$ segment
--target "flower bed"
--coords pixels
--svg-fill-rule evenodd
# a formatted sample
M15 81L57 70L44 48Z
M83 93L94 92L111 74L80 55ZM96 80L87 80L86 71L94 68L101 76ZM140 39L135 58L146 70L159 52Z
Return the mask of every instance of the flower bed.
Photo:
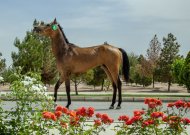
M105 113L95 113L95 109L92 107L84 108L86 107L81 107L75 110L69 110L62 106L57 106L55 109L51 110L53 107L53 99L46 94L46 89L40 81L40 77L34 74L30 74L30 76L26 76L18 74L18 79L11 84L12 92L8 95L12 99L16 98L16 105L11 112L5 111L0 105L0 134L28 134L26 135L34 134L41 135L46 134L50 134L50 131L55 130L59 132L59 134L74 135L74 134L79 135L97 135L103 132L108 132L110 124L115 135L127 135L125 134L133 135L174 135L179 135L186 132L186 128L190 125L190 119L183 116L188 113L190 109L190 102L179 100L172 103L168 103L167 109L163 110L162 101L158 99L152 98L146 98L143 103L147 105L147 109L139 110L134 110L132 118L130 117L126 114L127 115L118 116L118 121L115 121ZM41 107L31 106L37 104Z
M186 132L187 127L190 123L190 119L182 117L190 110L190 102L186 102L181 100L171 103L167 104L167 109L163 111L162 105L162 101L154 98L146 98L144 102L147 106L147 110L135 110L133 117L130 118L128 115L123 115L118 117L119 124L114 124L115 125L113 129L117 135L122 135L129 134L133 135L139 134L150 135L148 134L155 135L168 135L172 134L179 135ZM53 125L59 129L60 133L69 134L98 134L101 132L106 131L106 127L113 123L113 119L106 114L102 114L98 113L94 114L94 108L90 107L88 108L82 107L75 110L69 110L66 108L58 105L54 112L48 112L46 111L42 113L43 117L47 122L51 121ZM94 124L88 124L90 119Z

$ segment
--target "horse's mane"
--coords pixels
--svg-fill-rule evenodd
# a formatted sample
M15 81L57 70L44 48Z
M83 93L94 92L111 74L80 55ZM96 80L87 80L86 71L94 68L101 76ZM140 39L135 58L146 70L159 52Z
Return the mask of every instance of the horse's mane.
M61 31L61 33L62 33L65 40L68 45L69 43L69 42L66 36L63 31L61 26L60 25L59 23L58 26Z
M67 44L73 46L73 47L77 47L75 44L71 43L70 43L65 34L63 31L63 29L60 25L59 23L58 25L59 29L60 29L63 36Z

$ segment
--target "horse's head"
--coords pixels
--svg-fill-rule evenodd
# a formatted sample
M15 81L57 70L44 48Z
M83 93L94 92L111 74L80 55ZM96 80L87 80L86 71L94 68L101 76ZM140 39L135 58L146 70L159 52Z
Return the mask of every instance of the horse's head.
M54 37L58 31L59 27L57 22L55 18L53 22L47 24L43 23L40 24L35 26L34 27L33 31L41 35L50 37Z

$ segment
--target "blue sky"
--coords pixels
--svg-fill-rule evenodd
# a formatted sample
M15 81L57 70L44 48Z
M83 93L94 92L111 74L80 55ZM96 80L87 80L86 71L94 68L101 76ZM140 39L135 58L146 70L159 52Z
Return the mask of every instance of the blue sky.
M171 32L177 37L177 41L181 44L180 50L180 54L185 55L190 51L190 7L190 0L53 0L34 0L30 1L24 0L6 0L0 2L0 24L1 28L0 33L0 52L2 52L4 58L6 58L8 67L12 63L11 56L11 51L17 51L13 44L16 37L23 39L27 30L31 30L34 19L41 20L45 22L51 22L56 17L58 22L61 24L69 41L78 45L84 47L102 44L105 41L118 47L124 48L128 53L133 52L138 55L141 54L145 54L151 40L156 33L159 40L162 44L162 39L167 36L167 34Z

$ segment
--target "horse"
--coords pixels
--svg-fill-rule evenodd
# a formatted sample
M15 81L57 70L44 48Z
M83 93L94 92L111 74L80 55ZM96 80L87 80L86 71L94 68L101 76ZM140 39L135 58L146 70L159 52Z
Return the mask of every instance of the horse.
M56 104L57 98L57 93L60 86L63 82L65 82L67 98L67 104L66 106L68 109L71 103L70 90L70 78L71 74L78 74L83 73L90 69L94 68L98 66L101 66L112 83L113 89L113 93L112 102L109 108L110 109L114 109L114 105L116 101L117 90L118 88L118 104L116 108L116 109L120 109L121 108L122 98L121 85L122 87L121 79L120 81L119 74L120 67L122 64L122 70L124 78L126 82L129 80L129 60L127 54L123 49L115 47L106 43L100 45L89 47L82 48L76 45L69 42L62 28L55 18L51 23L46 24L44 23L38 24L36 27L35 25L33 31L38 34L44 36L50 37L51 41L52 51L56 59L56 61L57 69L60 75L59 79L55 85L54 90L54 101Z

